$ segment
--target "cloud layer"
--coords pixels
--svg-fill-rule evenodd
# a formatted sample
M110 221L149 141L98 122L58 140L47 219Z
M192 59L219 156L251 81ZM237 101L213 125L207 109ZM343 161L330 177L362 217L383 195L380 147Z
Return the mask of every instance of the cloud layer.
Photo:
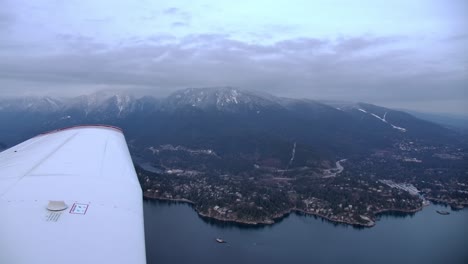
M33 56L14 54L10 56L4 54L0 63L0 79L37 82L36 90L49 85L60 85L59 93L74 93L66 90L68 85L109 85L146 88L171 90L175 88L205 86L223 86L228 85L261 90L288 95L341 99L358 98L366 99L392 96L403 94L409 99L430 96L460 95L467 80L466 70L461 63L450 69L444 66L444 59L419 60L417 51L398 47L401 37L389 37L385 38L369 37L342 38L334 40L303 38L284 40L271 45L251 44L231 39L225 35L208 34L204 35L193 35L177 40L162 36L154 36L148 40L111 48L87 38L75 38L68 36L60 36L67 45L65 52Z
M260 30L230 26L228 17L220 26L200 27L200 21L212 21L179 7L169 7L126 15L125 20L120 21L106 13L89 17L80 12L80 18L65 20L67 8L60 8L60 21L46 20L51 7L41 9L27 17L19 11L22 7L11 1L0 1L0 29L0 93L4 96L27 94L44 94L75 95L105 88L143 89L154 95L164 96L177 89L189 87L230 86L258 90L282 96L335 100L363 101L402 106L418 105L418 108L435 108L442 111L468 112L464 103L468 101L467 87L468 81L468 41L467 34L461 30L456 34L446 32L438 36L395 34L335 34L331 37L315 36L308 31L301 31L300 26L284 23L252 23L252 27ZM152 31L147 21L160 23ZM121 7L122 15L130 8L129 4ZM92 10L83 5L82 10ZM110 29L109 25L122 27ZM127 28L132 33L125 33Z

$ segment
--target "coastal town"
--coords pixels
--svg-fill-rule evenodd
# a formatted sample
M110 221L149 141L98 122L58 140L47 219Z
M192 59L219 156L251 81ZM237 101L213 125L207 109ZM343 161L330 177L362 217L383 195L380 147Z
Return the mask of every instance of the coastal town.
M192 203L195 209L200 215L224 221L229 221L247 224L271 224L288 213L297 212L319 216L334 222L363 226L374 226L378 213L389 211L415 212L421 209L425 202L420 196L401 188L391 187L384 183L376 182L355 181L349 178L329 179L314 179L308 188L300 187L288 182L271 182L269 187L265 182L259 188L254 187L253 180L232 180L226 177L213 180L213 177L204 177L188 178L183 176L165 175L151 176L139 170L139 176L144 178L144 194L145 198L179 201ZM151 177L160 177L157 183Z
M466 158L459 150L440 149L430 146L420 146L412 142L402 142L391 151L378 151L364 158L360 157L340 159L327 168L322 169L293 166L285 170L264 167L254 164L252 168L237 174L221 170L208 170L195 166L150 168L137 166L137 170L145 198L185 202L191 203L200 216L225 221L253 225L274 223L286 215L293 212L318 216L333 222L365 227L370 227L376 224L380 214L387 212L413 213L420 210L431 201L443 203L458 209L468 206L468 185L465 167L461 162ZM204 155L213 158L220 159L216 152L208 149L198 150L177 146L164 146L148 149L154 153L163 151L180 152L191 155ZM460 166L451 168L450 177L441 177L444 171L444 163L453 166L453 161L459 162ZM431 167L429 163L437 162L438 168Z

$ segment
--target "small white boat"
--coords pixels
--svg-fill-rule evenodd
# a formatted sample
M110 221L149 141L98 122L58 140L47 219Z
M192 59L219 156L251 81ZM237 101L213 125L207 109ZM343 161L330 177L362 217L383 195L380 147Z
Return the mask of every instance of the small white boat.
M216 238L216 242L221 243L226 243L226 241L222 240L224 239Z

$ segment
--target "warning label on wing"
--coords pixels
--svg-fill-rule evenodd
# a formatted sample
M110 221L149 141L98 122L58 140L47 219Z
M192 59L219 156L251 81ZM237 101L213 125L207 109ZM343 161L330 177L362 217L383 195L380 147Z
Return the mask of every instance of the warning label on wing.
M85 215L87 211L89 206L88 204L74 203L70 210L69 214L80 214Z

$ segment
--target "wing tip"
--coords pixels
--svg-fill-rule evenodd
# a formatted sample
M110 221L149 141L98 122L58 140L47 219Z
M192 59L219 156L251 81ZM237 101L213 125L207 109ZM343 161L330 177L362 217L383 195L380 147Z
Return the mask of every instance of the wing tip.
M68 130L78 129L85 128L101 128L110 129L118 132L123 133L123 129L122 129L119 127L110 125L102 124L91 124L87 125L79 125L67 127L62 128L49 131L39 134L35 137L52 134Z

